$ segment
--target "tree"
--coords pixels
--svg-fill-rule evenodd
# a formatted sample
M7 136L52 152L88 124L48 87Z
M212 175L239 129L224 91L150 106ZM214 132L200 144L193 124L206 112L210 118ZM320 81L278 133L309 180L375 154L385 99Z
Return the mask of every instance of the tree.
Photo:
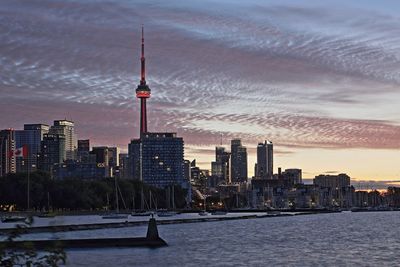
M66 254L62 248L55 247L50 250L38 252L33 246L28 243L21 249L11 249L13 243L17 237L24 233L26 228L30 226L33 222L32 217L29 217L24 224L18 224L13 230L9 232L5 242L0 242L0 266L9 267L19 266L34 267L43 267L48 266L55 267L60 264L65 264L66 260Z

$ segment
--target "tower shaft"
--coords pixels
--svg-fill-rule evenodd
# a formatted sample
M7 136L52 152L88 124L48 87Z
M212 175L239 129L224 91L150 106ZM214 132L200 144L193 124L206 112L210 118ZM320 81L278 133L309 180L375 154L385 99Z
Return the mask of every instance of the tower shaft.
M146 102L146 98L140 98L141 102L141 106L140 121L140 135L147 132L147 117Z

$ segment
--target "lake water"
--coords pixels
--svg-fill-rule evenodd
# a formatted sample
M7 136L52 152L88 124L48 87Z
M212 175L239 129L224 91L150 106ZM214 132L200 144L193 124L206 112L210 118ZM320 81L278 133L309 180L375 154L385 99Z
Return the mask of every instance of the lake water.
M400 212L369 212L367 213L340 213L282 217L183 224L163 225L158 226L160 235L170 246L156 249L140 248L82 249L67 250L68 262L67 266L352 266L356 265L365 266L400 266ZM135 227L59 233L55 234L32 234L28 236L36 238L50 237L55 238L141 236L145 235L147 227L143 226Z

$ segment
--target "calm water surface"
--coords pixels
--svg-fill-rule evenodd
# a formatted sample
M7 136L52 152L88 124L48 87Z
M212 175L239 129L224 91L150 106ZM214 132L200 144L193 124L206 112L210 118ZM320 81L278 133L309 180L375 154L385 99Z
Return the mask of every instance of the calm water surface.
M278 266L352 266L356 265L365 266L400 266L400 212L371 212L369 213L343 213L241 220L169 225L159 225L160 236L168 242L168 247L156 249L135 248L67 250L68 260L68 266ZM31 237L90 237L145 236L146 227L140 227L109 229L52 234L32 234Z

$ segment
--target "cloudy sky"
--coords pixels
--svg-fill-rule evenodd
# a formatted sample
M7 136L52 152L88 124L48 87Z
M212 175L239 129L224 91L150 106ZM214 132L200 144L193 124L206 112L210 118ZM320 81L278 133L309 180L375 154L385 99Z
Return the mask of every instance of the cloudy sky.
M0 2L0 127L21 129L24 123L51 123L55 119L67 118L75 121L78 138L90 138L93 145L115 145L125 150L130 139L139 136L139 102L133 95L139 80L140 26L145 25L147 80L153 94L148 103L149 131L173 131L184 137L186 159L196 159L205 168L210 168L215 146L222 140L226 146L231 138L241 138L249 152L249 169L252 175L256 144L266 139L274 141L275 157L274 166L303 168L304 177L312 177L320 173L346 172L354 179L390 181L400 180L400 1L281 1L82 1L8 0Z

